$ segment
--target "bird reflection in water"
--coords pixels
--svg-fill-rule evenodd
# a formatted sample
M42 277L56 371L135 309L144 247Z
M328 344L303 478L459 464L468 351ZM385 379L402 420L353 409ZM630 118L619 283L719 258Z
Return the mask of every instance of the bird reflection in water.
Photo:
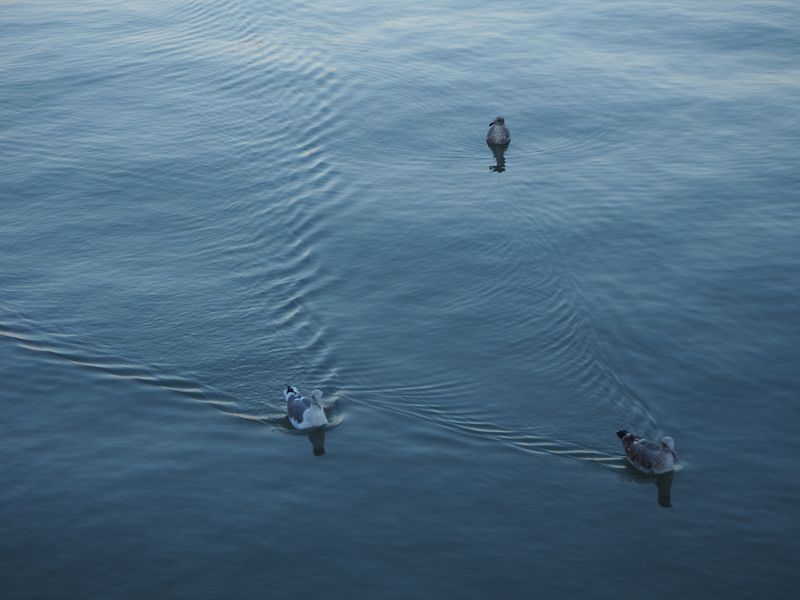
M619 472L625 480L635 483L650 485L655 484L657 491L657 501L659 505L664 508L668 508L672 507L671 494L674 472L669 472L655 476L643 474L629 466Z
M493 144L487 143L493 154L496 162L496 164L489 167L490 171L501 173L507 170L505 166L506 162L504 156L509 144Z
M656 476L656 484L658 491L658 502L661 507L671 507L671 491L674 472L669 472Z
M324 445L325 445L325 430L321 428L310 430L308 433L309 440L312 446L312 449L314 456L322 456L326 453Z

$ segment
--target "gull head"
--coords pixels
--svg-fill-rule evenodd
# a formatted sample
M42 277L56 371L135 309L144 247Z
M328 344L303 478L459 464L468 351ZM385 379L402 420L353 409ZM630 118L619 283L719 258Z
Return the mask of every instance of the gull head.
M663 449L671 453L672 453L673 457L677 460L677 456L675 452L674 442L673 438L669 436L664 436L661 441L661 445Z

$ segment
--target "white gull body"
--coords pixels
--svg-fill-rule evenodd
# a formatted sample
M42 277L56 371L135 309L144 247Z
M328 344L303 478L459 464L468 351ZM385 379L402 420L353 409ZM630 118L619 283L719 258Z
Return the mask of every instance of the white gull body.
M509 143L511 138L509 129L504 125L504 117L498 115L490 125L486 138L486 142L491 145L505 145Z
M310 400L302 395L297 389L288 384L284 393L287 403L287 409L289 420L293 427L300 429L306 429L325 426L328 422L322 403L322 393L319 389L312 390L312 396Z
M667 435L658 443L641 438L625 430L616 432L622 442L626 457L630 464L642 472L650 474L661 474L673 471L677 460L673 439Z

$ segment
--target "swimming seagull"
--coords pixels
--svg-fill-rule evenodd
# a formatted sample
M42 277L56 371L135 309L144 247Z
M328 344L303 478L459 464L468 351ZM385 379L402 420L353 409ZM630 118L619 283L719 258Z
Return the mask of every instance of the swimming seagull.
M660 444L639 437L625 430L619 430L616 435L621 439L627 460L640 471L650 474L661 474L673 471L677 458L674 447L674 439L668 436L663 437Z
M322 400L323 393L317 389L313 390L311 396L311 400L303 396L297 389L288 384L284 393L287 403L287 410L290 422L296 429L307 429L317 427L321 427L328 424L327 418L323 409Z
M486 143L492 145L507 145L510 141L510 134L509 130L504 123L504 117L498 115L490 125L489 129L486 136Z

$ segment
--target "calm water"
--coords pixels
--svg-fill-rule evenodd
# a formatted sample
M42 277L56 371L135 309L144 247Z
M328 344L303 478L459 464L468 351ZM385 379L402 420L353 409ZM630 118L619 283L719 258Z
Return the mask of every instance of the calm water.
M286 598L468 598L509 597L790 598L797 590L800 339L800 9L796 2L380 2L218 0L86 2L5 2L0 13L0 400L0 589L6 598ZM674 436L683 467L670 480L641 478L623 465L615 430ZM287 429L281 391L286 382L327 393L333 425L314 439ZM490 120L504 114L513 140L504 156L495 156L483 141Z

